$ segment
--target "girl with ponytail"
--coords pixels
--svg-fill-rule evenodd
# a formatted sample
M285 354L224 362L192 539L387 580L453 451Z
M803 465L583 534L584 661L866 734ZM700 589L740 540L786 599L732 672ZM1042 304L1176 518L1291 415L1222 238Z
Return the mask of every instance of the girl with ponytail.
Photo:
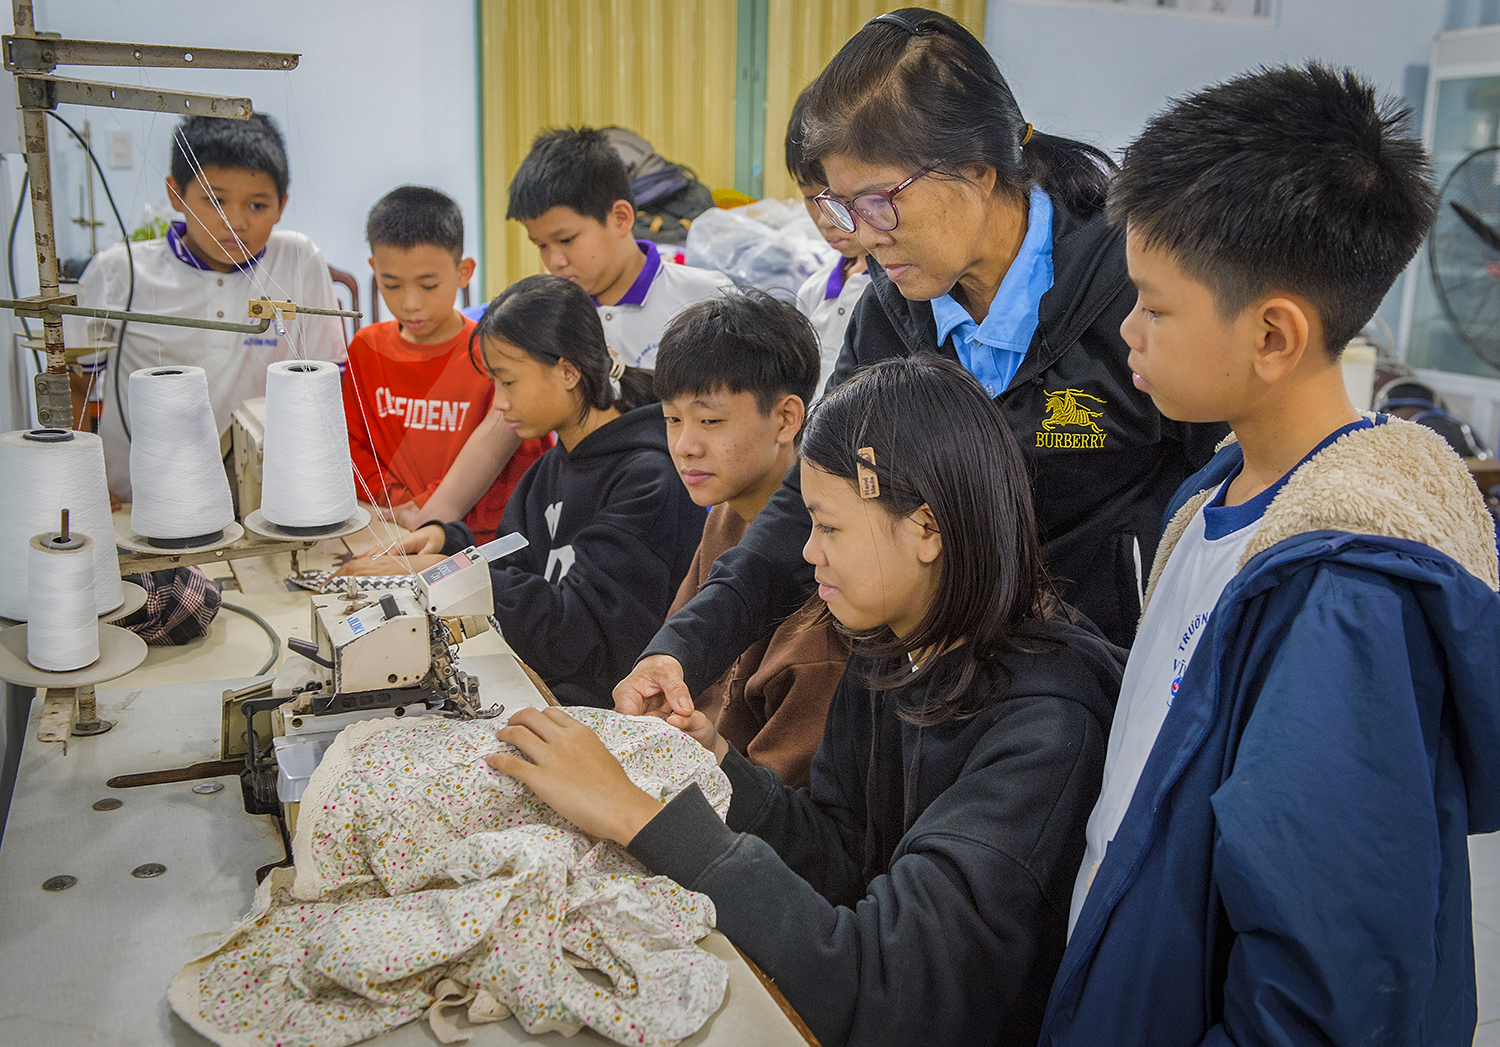
M519 280L491 302L470 338L470 358L496 385L493 408L523 440L555 433L557 442L521 478L506 507L497 533L521 532L530 545L491 564L496 617L508 643L564 704L609 706L611 688L628 670L663 620L699 542L705 517L679 479L667 448L664 418L647 372L622 365L607 348L601 322L591 298L573 282L547 274ZM432 521L405 537L400 570L420 570L474 543L474 535L462 522ZM384 573L394 573L390 557L359 563L385 564Z

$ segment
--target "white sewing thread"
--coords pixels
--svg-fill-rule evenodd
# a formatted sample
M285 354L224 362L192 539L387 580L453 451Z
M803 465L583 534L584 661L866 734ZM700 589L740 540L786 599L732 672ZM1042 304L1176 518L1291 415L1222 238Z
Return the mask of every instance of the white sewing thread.
M261 512L270 523L283 527L325 527L343 522L355 513L356 499L338 366L327 361L289 360L268 365Z
M60 547L61 535L54 533L35 535L28 544L27 587L31 615L27 628L27 660L35 667L51 671L68 671L83 668L99 658L99 624L93 598L94 544L90 537L74 532L69 547Z
M133 494L131 525L133 532L146 538L183 539L213 534L233 523L233 504L220 452L219 433L211 405L205 371L201 367L176 365L140 369L129 375L129 407L131 431L130 471Z
M93 538L95 612L100 615L117 609L124 601L109 504L102 443L96 434L55 430L31 430L58 438L57 443L25 439L27 430L0 433L0 617L23 621L29 619L26 584L29 542L33 535L57 529L61 508L71 509L71 530Z

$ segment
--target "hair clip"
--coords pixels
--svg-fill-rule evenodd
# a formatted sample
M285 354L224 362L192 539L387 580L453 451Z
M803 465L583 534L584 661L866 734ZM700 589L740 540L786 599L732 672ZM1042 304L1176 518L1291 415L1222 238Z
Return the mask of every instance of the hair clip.
M878 498L880 494L879 481L875 469L875 454L872 447L864 447L857 450L857 472L859 493L862 499L871 499Z
M1030 141L1033 135L1034 129L1033 125L1028 121L1025 126L1025 130L1023 135L1020 140L1020 145L1023 147Z
M871 19L866 25L882 23L895 25L914 36L935 35L941 31L936 27L923 25L905 11L898 11L883 14ZM921 12L924 18L927 12Z
M607 347L607 352L611 362L608 374L608 378L613 399L617 401L621 399L623 395L620 381L624 374L626 368L613 347Z

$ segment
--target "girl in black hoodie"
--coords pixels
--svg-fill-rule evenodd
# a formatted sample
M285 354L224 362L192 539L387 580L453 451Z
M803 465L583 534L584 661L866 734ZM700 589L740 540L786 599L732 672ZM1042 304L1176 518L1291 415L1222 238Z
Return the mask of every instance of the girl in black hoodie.
M792 790L724 743L700 711L656 708L714 751L733 788L726 826L695 786L663 805L634 785L593 733L558 709L521 711L498 736L516 748L487 757L589 833L620 842L649 869L713 899L719 928L772 978L823 1044L1033 1044L1064 945L1072 885L1101 776L1124 653L1056 600L1042 564L1024 462L998 408L971 374L931 355L878 363L826 395L812 410L801 437L802 493L814 527L804 550L829 611L852 640L853 656L834 696L808 790Z
M611 689L628 671L662 621L699 543L705 516L680 482L668 451L662 409L652 394L650 373L622 366L607 349L603 329L591 298L575 284L559 277L540 275L518 281L491 302L470 338L470 357L497 385L493 406L522 439L556 434L557 442L523 476L507 504L498 533L520 532L530 545L491 565L496 614L505 638L517 655L541 676L561 703L611 707ZM465 523L433 521L406 538L407 553L449 555L476 542Z

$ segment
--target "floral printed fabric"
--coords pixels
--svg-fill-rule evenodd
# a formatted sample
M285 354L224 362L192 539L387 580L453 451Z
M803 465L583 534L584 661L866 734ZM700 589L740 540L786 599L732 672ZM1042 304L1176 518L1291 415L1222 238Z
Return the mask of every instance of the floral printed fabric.
M518 782L488 767L482 756L501 748L490 724L426 719L365 721L346 730L328 751L303 797L294 849L297 870L278 869L260 886L253 910L216 951L186 966L169 993L173 1006L193 1027L221 1045L258 1044L329 1047L353 1043L423 1016L442 978L485 991L509 1008L527 1031L573 1033L585 1024L620 1044L670 1045L694 1032L722 1005L728 968L694 944L714 927L712 901L663 877L651 877L617 845L587 836L557 815ZM695 782L722 815L728 808L729 783L705 748L664 722L590 708L566 710L596 731L638 785L665 801ZM590 966L607 977L592 981L577 969Z

